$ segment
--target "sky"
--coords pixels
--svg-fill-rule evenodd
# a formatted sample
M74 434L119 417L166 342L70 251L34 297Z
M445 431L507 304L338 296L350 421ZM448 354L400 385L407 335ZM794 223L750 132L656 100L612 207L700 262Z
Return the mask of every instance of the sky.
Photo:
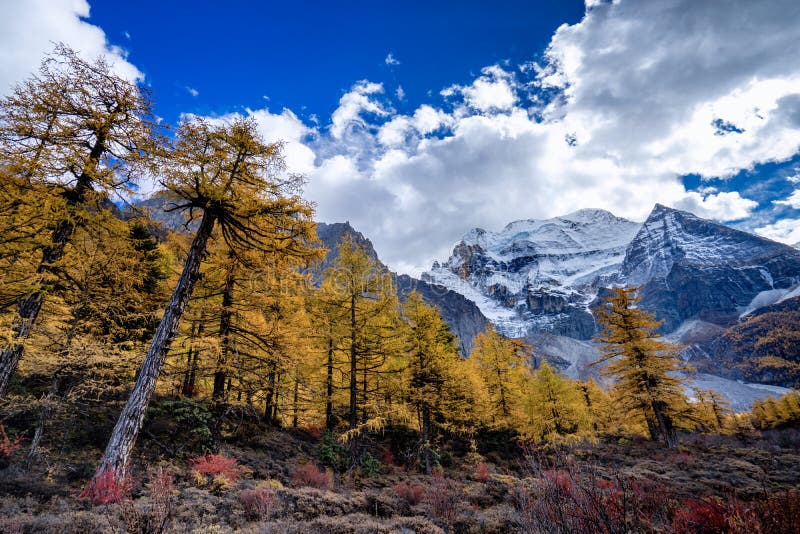
M550 218L584 208L601 208L634 220L643 221L657 202L790 244L800 242L800 5L796 0L630 0L571 2L496 1L424 2L315 2L43 0L0 0L0 95L31 73L55 42L65 42L89 58L106 55L120 74L151 89L157 114L172 125L188 113L223 119L253 116L266 141L284 141L287 167L306 176L305 196L316 203L316 220L327 222L347 221L371 239L381 259L398 272L417 274L444 259L461 236L474 226L497 231L513 220ZM140 195L158 188L156 183L141 183Z

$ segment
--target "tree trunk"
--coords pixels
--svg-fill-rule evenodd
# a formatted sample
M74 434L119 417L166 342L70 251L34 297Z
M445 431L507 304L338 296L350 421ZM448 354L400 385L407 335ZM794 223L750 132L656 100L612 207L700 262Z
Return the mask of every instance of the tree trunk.
M668 448L674 448L677 444L677 436L670 417L665 411L666 405L663 401L654 401L652 406L658 425L659 430Z
M298 426L298 408L299 386L299 380L295 379L294 383L293 398L293 408L292 427L296 429Z
M274 417L275 412L275 405L277 402L277 386L276 382L277 372L275 362L270 362L269 367L266 394L266 401L264 415L264 422L272 426L275 422Z
M26 468L29 469L38 455L38 449L41 442L46 424L52 414L52 401L58 391L59 381L59 375L60 371L56 371L53 376L48 392L44 400L39 419L26 460Z
M233 313L233 294L235 282L235 265L232 264L227 274L222 299L222 310L220 316L220 323L219 334L221 341L220 353L214 378L214 385L212 395L212 399L216 401L220 400L224 397L227 374L226 368L228 355L230 351L230 335ZM231 251L228 256L230 261L235 261Z
M332 415L333 405L333 340L331 336L328 341L327 369L326 386L326 430L333 431L333 419Z
M2 353L0 353L0 397L4 396L10 383L11 379L24 352L24 343L37 319L43 305L45 293L44 287L47 283L46 273L50 272L53 264L59 260L63 255L66 245L74 231L74 224L69 221L61 221L53 232L51 244L44 250L42 259L37 270L39 277L35 285L36 289L27 295L19 304L13 341L3 347Z
M95 476L96 478L108 469L112 469L119 478L124 476L132 449L143 423L146 410L154 389L168 350L176 332L181 316L191 296L195 283L199 279L201 263L206 253L208 240L211 235L215 222L215 217L206 210L191 246L180 278L168 303L145 358L129 398L116 424Z
M358 423L357 406L357 361L356 338L356 310L355 295L351 296L350 319L350 376L349 391L350 395L349 406L349 427L351 431L356 428Z
M430 410L427 403L422 403L422 427L423 451L426 475L431 475L431 461L430 438Z

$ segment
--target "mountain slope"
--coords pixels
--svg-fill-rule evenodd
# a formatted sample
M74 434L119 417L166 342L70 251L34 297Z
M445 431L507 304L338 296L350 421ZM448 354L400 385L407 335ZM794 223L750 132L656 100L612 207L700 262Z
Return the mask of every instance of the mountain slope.
M423 279L449 288L473 300L498 329L506 335L519 337L538 332L564 335L578 339L590 339L595 332L594 320L588 308L595 297L599 288L615 280L627 247L640 228L639 224L616 216L604 210L585 209L554 219L514 221L496 233L477 228L467 233L455 247L449 260L442 265L435 263L432 269L423 275Z
M458 337L462 354L467 355L471 352L474 336L485 329L488 322L476 305L462 295L449 289L404 275L392 274L399 297L403 302L415 289L427 303L437 307L454 334ZM347 235L366 252L368 256L379 264L385 271L389 270L380 260L370 240L351 226L349 222L328 224L318 223L317 233L324 247L329 251L323 261L314 271L314 277L319 281L325 269L332 266L337 256L337 248Z
M669 332L676 330L686 319L697 319L720 325L731 325L762 292L791 288L800 282L800 252L791 247L694 216L689 213L657 205L627 248L618 283L630 286L641 286L642 306L656 314L657 318L663 321L662 331Z
M734 324L741 315L790 295L800 282L800 250L657 204L645 222L641 224L622 219L602 210L583 210L553 219L515 221L496 233L477 228L468 232L456 246L447 262L435 263L422 279L448 287L475 302L487 318L504 334L518 338L542 333L588 340L597 332L590 307L606 294L608 288L621 285L641 287L642 305L663 321L662 332L671 333L682 327L698 333L700 325L706 325L709 332Z

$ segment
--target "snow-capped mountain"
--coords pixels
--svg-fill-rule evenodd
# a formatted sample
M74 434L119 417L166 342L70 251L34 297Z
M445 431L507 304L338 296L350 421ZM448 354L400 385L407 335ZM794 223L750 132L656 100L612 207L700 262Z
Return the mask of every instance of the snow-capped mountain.
M690 213L656 205L627 250L618 282L630 286L641 286L642 305L664 322L663 331L670 332L680 327L686 320L697 319L719 325L731 325L747 310L771 304L784 296L800 283L800 253L792 247L697 217Z
M443 264L435 263L432 269L423 275L424 279L461 293L475 302L490 321L504 334L518 338L534 332L547 332L582 339L590 339L595 332L594 320L589 308L600 288L614 283L617 279L629 245L641 228L641 224L617 217L605 210L585 209L567 215L545 220L523 220L510 223L500 232L490 232L477 228L467 233L455 247L449 260Z
M676 332L687 320L728 327L750 308L772 303L792 293L800 283L800 252L791 247L694 216L690 213L657 205L644 223L632 222L602 210L588 209L546 220L526 220L513 222L497 233L477 228L469 231L455 247L449 261L435 264L422 278L460 293L477 304L486 317L504 334L516 337L545 333L586 340L597 332L590 306L611 286L642 286L642 306L664 321L664 333Z

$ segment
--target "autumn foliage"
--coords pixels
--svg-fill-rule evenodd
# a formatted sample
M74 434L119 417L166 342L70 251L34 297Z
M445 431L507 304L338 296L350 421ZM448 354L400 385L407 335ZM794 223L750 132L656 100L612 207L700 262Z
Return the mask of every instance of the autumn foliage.
M226 456L221 454L209 454L191 459L189 462L192 470L198 473L212 477L221 477L225 479L230 483L236 482L244 473L244 468L238 464L238 460Z

